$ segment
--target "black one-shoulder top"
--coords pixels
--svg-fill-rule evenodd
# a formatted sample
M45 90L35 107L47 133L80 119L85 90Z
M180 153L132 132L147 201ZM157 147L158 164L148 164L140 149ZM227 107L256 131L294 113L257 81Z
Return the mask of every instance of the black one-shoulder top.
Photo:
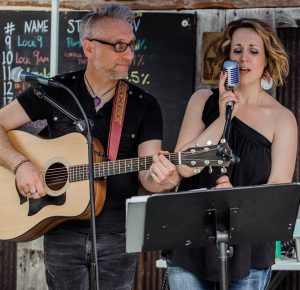
M228 171L228 175L233 186L240 186L259 185L267 183L271 168L271 142L264 136L234 116L231 125L231 131L228 144L235 154L240 158L240 162L231 166ZM275 247L274 243L260 243L258 244L245 244L234 246L234 252L233 257L229 259L229 276L231 280L239 279L248 275L251 268L262 269L269 267L274 264L275 252ZM202 278L213 281L218 281L219 279L217 250L215 246L201 248L177 249L171 252L171 260L179 266L184 268L192 272ZM206 167L200 174L182 180L179 191L206 187L209 188L216 186L216 180L220 173L217 168L211 175ZM208 127L219 115L218 99L219 97L218 90L212 90L213 94L208 99L205 105L202 117L204 124ZM254 208L253 214L256 214Z

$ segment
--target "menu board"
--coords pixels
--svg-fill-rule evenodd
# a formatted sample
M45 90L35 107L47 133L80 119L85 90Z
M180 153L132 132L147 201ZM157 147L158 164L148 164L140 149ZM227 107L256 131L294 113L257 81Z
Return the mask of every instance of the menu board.
M0 88L2 97L0 100L0 105L3 106L7 104L12 100L14 96L18 94L29 86L25 83L14 83L9 77L11 69L20 66L25 70L46 77L50 76L49 67L50 69L50 31L51 25L50 21L51 17L50 12L32 11L0 11L0 28L1 26L0 36L2 39L0 42L0 49L2 53L2 68L0 78Z

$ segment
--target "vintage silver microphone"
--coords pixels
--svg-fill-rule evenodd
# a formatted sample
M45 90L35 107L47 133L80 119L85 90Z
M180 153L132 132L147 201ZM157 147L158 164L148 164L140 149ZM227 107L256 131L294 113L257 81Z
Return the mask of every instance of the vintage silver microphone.
M227 77L225 81L225 86L227 90L234 91L239 84L239 69L238 62L233 60L228 60L224 62L223 67L224 72L227 72ZM234 102L232 101L228 101L226 107L226 121L223 133L223 137L228 143L229 135L230 135L231 119L232 111L234 106Z
M223 71L226 72L227 72L227 77L225 81L225 86L227 90L234 91L235 89L239 84L239 69L238 62L233 60L228 60L224 62L223 67ZM231 106L231 109L233 109L234 103L233 101L229 101L228 103L227 101L227 106Z

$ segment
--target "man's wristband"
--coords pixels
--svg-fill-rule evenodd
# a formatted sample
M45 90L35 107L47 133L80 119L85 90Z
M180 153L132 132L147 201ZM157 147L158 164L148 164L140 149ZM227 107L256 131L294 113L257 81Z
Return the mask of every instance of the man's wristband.
M30 161L29 159L25 159L21 160L15 167L14 166L13 173L16 174L18 168L23 164L27 162L31 162Z

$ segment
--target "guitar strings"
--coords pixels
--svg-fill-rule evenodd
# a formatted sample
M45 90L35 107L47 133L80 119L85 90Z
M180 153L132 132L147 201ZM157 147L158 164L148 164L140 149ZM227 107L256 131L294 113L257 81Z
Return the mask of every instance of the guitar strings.
M67 171L65 168L57 169L51 169L47 170L47 173L43 172L43 174L47 177L63 176L67 176L70 174L77 175L81 175L89 170L88 166L84 165L74 165L77 167L71 166ZM120 171L124 171L124 173L126 173L128 168L132 169L133 168L140 168L146 165L142 165L142 166L138 163L133 163L131 164L125 168L112 168L108 166L106 169L105 167L100 165L102 167L100 168L96 168L100 166L95 164L94 168L94 172L99 172L104 171L111 172ZM194 158L190 159L184 159L187 161L205 162L208 159L197 159ZM210 162L217 162L218 160L219 159L214 160L210 158ZM150 167L152 163L148 163L150 164L146 164L148 166L146 167ZM146 168L143 170L147 170L149 168ZM221 167L224 164L220 164ZM177 161L175 160L173 159L173 161ZM80 171L78 172L75 171Z
M149 162L150 166L152 163L152 156L147 156L146 159L151 159L151 160L147 160L143 162L139 160L143 157L139 157L132 159L124 159L113 161L106 161L94 164L94 170L100 170L107 169L108 171L115 170L110 167L116 167L115 164L118 167L126 165L126 163L128 163L127 168L136 166L145 165ZM75 171L80 169L85 169L89 166L87 164L83 164L81 165L70 165L68 171L66 167L54 168L50 168L46 171L48 172L52 172L56 173L69 171L71 170ZM207 158L192 158L191 159L185 158L186 161L204 161L208 159L212 161L216 161L220 159L218 159L214 160L213 158L209 158L205 157ZM195 153L187 152L180 154L183 156L193 155L193 157L194 157ZM179 161L180 158L176 155L178 155L176 152L175 156L177 156L176 158L172 158L171 162L172 161ZM78 173L81 174L81 172ZM125 164L120 164L123 163Z
M47 174L46 180L49 181L47 184L52 185L59 184L64 182L65 183L69 178L70 180L70 175L67 173L63 174L57 175L49 175ZM122 171L116 170L109 170L109 169L104 172L100 171L102 170L94 170L95 174L99 173L103 172L99 178L103 177L125 173L127 172L126 170ZM73 179L76 179L73 181L78 181L87 180L88 178L88 170L86 170L84 174L80 173L74 174L72 175ZM204 163L205 159L199 159L197 160ZM216 161L217 163L217 160L211 160L212 162ZM222 165L218 165L218 166L224 166L224 164L220 164ZM195 159L191 159L191 161L195 161ZM204 165L203 165L203 167L208 167ZM134 168L138 170L138 167ZM213 165L213 166L217 166L217 165ZM98 178L97 176L95 177Z
M94 165L94 173L96 174L102 172L102 176L108 176L112 173L119 172L116 174L126 173L128 168L133 169L140 169L142 161L140 161L142 157L138 157L133 159L124 159L115 161L101 162ZM84 165L78 165L70 166L67 170L65 167L57 168L52 168L47 171L46 178L49 182L48 184L54 185L60 183L65 182L71 175L73 178L78 177L76 178L88 177L88 165ZM196 152L181 152L181 156L185 156L185 161L194 161L203 162L209 158L194 158L188 159L189 155L192 155L193 158ZM146 170L151 166L152 162L152 156L146 156L143 166L147 166ZM173 155L172 161L178 162L179 158L178 153L171 153L167 154L170 159ZM124 165L130 160L129 165L124 168L120 168L122 162ZM112 167L118 163L119 168L109 168ZM219 159L215 160L211 158L210 159L211 162L218 161ZM223 164L218 165L223 167ZM107 168L104 167L108 164ZM208 152L203 150L203 151L207 153Z

